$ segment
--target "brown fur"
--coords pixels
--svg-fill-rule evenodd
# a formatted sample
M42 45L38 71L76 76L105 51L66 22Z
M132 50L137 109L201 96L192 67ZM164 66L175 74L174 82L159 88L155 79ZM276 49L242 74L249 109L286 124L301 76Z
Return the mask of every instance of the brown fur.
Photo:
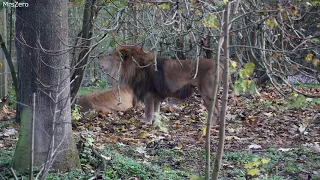
M133 94L133 90L130 87L126 86L122 86L121 85L120 90L121 103L119 103L119 93L118 88L113 88L108 90L91 93L86 94L80 98L77 104L81 106L80 112L85 112L91 110L101 111L105 113L108 113L114 111L124 111L129 108L134 107L137 103L137 101Z
M109 55L104 55L99 58L100 64L104 70L106 72L116 77L121 65L120 74L120 82L123 84L127 84L133 89L134 93L139 100L144 100L145 106L145 120L151 122L154 117L154 112L160 111L159 110L160 101L167 97L174 97L182 99L189 97L193 91L193 86L198 88L206 106L207 109L211 100L211 96L214 80L215 61L208 59L201 59L199 62L199 66L198 73L195 79L192 78L195 71L196 63L195 61L187 60L180 61L176 60L166 60L157 56L157 72L155 68L154 54L150 52L146 53L138 46L133 46L127 45L125 46L119 46L117 50L112 51ZM221 80L223 67L220 63L219 67L220 69L219 79ZM218 109L215 107L215 114L218 115ZM121 57L119 54L120 51Z

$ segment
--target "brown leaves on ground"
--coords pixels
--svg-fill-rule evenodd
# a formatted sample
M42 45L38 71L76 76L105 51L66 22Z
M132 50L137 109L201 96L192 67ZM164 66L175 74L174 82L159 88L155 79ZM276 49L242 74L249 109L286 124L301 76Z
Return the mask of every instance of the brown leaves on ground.
M290 102L282 96L275 92L274 88L266 88L261 92L261 96L254 97L250 96L230 97L228 107L226 129L226 150L247 149L259 150L271 147L294 147L303 144L313 144L320 141L320 117L315 117L319 112L319 103L306 104L302 107L290 107ZM111 114L103 114L101 113L73 122L73 128L76 134L81 133L89 134L93 137L95 146L101 146L105 143L119 143L147 147L162 147L172 149L191 149L203 148L205 143L206 125L207 112L204 107L200 96L196 94L185 102L174 99L169 99L162 103L161 108L161 123L156 126L142 124L139 120L143 114L143 110L138 110L130 109L125 112L119 112ZM0 147L12 147L17 139L17 126L13 126L11 123L5 126L1 126L0 133ZM212 150L214 153L218 142L218 137L217 126L213 126L211 132ZM13 115L7 113L9 109L2 109L0 122L8 122L7 117Z
M320 126L316 124L315 115L319 112L318 103L311 104L303 107L289 107L288 100L278 94L272 88L268 88L261 92L261 97L234 97L230 98L228 107L226 128L226 149L257 149L264 149L270 147L291 147L309 143L319 142L320 138L319 134ZM203 148L205 141L207 112L204 107L200 96L196 94L184 103L175 99L169 99L162 104L160 117L162 117L161 124L157 126L147 125L142 124L139 120L143 114L142 110L136 111L132 109L125 112L121 112L110 114L99 114L92 118L85 118L79 121L74 122L74 130L80 132L86 131L92 133L95 140L95 144L99 146L105 143L122 143L128 145L133 145L151 147L160 146L166 148L182 149ZM214 153L218 142L218 137L217 126L213 126L211 131L212 149ZM164 125L166 130L162 130Z

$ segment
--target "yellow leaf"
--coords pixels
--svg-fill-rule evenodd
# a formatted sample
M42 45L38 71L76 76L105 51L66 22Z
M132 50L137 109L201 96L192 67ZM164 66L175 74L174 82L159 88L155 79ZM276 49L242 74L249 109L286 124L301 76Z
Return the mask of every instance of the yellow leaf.
M202 132L202 137L206 136L206 126L205 126L201 128Z
M310 53L306 55L305 60L309 62L310 61L313 59L313 55L314 54Z
M166 3L162 4L160 6L161 9L169 9L170 7L170 5Z
M261 165L261 162L259 161L254 161L253 164L256 168L257 167Z
M0 63L0 67L2 67L3 63L1 61Z
M244 65L244 66L246 70L248 73L248 75L251 75L254 71L255 64L253 62L249 62Z
M260 173L259 169L256 168L248 170L247 174L251 176L254 176L259 174Z
M268 164L270 160L266 158L262 158L261 160L262 164Z
M233 138L233 136L227 136L225 137L226 141L231 141Z
M259 161L259 158L253 158L253 160L251 161L255 162Z
M278 24L275 18L273 17L271 17L267 19L266 24L268 26L271 28L277 27L278 25Z
M312 62L315 67L317 67L319 63L319 59L313 59Z
M173 149L177 149L178 150L183 148L183 146L184 145L180 144Z
M205 27L219 29L218 26L218 22L219 24L217 16L213 13L207 13L204 18L203 20L203 24Z
M237 64L237 62L235 61L231 61L231 66L234 68L236 68Z
M245 164L244 167L246 169L250 169L254 168L254 164L250 162L249 162Z

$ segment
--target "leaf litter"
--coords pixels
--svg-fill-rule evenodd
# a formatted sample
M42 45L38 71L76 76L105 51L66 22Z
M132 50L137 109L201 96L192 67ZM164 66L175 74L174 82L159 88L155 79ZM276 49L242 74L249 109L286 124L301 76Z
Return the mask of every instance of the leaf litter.
M289 107L288 100L274 91L273 87L269 87L261 91L261 96L235 96L231 95L228 102L228 109L226 119L226 133L225 152L233 152L241 150L259 151L263 151L269 148L275 148L281 151L290 151L290 149L303 146L310 147L314 153L319 153L320 131L319 121L320 117L315 117L319 112L319 102L307 104L302 107ZM151 157L147 152L147 148L152 149L160 148L176 150L183 152L204 150L205 145L206 123L207 113L203 105L203 102L199 94L195 94L185 102L174 99L168 99L162 103L159 118L162 124L156 125L145 125L139 121L143 114L143 110L128 109L127 111L108 114L98 113L73 122L73 130L75 134L90 133L93 140L93 144L97 147L103 147L106 143L117 144L136 147L135 152L143 155L147 159ZM17 140L18 125L11 123L0 128L0 148L13 148ZM218 143L218 126L213 126L211 132L211 151L213 155L216 151ZM205 163L195 162L195 159L184 159L194 165L189 164L190 168L195 168ZM1 114L0 124L8 121L5 117L9 115L7 109ZM226 162L226 166L234 166L230 163ZM110 157L104 157L106 160ZM310 103L309 99L306 103Z

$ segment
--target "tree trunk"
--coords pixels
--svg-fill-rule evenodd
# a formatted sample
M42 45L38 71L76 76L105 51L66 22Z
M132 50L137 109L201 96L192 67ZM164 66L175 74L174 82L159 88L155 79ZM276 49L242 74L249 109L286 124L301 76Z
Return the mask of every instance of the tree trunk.
M18 102L23 103L17 106L17 114L21 121L21 125L18 142L13 159L12 166L17 169L24 169L28 168L30 162L31 138L32 101L32 93L36 92L35 122L34 143L34 165L39 166L45 164L49 168L52 162L53 169L58 169L62 171L66 171L80 167L79 159L75 144L72 135L70 102L70 77L69 62L69 57L66 44L68 44L68 25L67 0L27 0L23 2L30 4L25 8L17 8L16 17L16 37L17 59L18 75L19 81L18 85L19 89L17 94Z

